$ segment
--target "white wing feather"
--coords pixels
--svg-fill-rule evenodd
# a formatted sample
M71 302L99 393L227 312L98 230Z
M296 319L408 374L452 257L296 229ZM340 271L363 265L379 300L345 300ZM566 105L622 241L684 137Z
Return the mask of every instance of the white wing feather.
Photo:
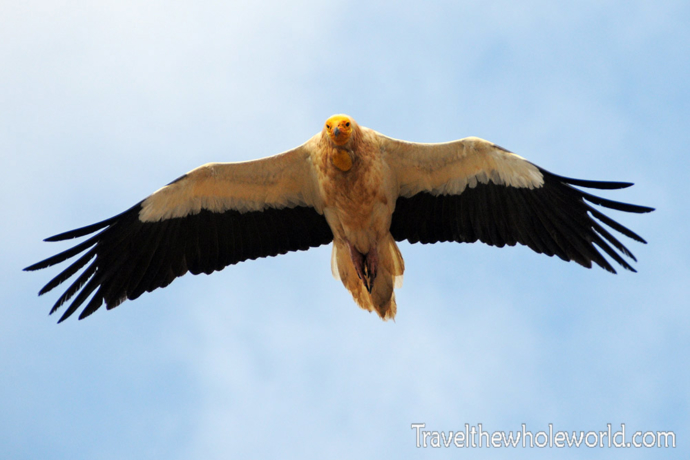
M378 134L382 152L388 164L395 174L399 185L399 196L410 197L420 192L427 192L433 195L458 195L467 187L474 188L479 183L486 183L490 181L498 185L504 185L521 188L540 188L544 182L542 174L536 166L519 156L483 139L472 137L450 142L430 144L408 142L391 138Z
M301 146L281 154L253 161L230 163L209 163L194 169L178 180L156 191L143 202L139 217L142 222L152 222L199 213L202 208L216 213L234 209L240 212L259 211L268 208L279 208L301 206L311 206L322 214L322 204L311 154L312 139Z

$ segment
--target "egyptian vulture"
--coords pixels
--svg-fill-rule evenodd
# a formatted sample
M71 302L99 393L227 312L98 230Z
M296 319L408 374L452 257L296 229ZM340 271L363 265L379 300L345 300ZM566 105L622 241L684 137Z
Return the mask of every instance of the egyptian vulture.
M396 315L394 289L402 283L404 263L396 242L480 242L500 247L520 243L539 253L576 262L590 269L593 262L609 272L616 273L599 249L625 269L635 271L621 255L637 260L602 224L644 244L642 237L598 211L592 204L626 212L645 213L653 208L607 200L575 188L618 189L629 187L631 183L579 180L556 175L495 144L475 137L437 144L412 143L391 138L357 124L350 116L334 115L326 121L321 131L302 145L275 156L247 162L205 164L180 177L122 213L100 222L53 236L44 241L60 241L98 233L69 249L26 268L31 272L82 255L43 287L39 295L46 293L87 267L53 305L51 314L76 295L58 322L69 317L88 300L78 319L92 315L104 302L108 309L164 286L188 272L209 274L242 261L303 250L333 242L332 269L362 309L376 312L384 321Z

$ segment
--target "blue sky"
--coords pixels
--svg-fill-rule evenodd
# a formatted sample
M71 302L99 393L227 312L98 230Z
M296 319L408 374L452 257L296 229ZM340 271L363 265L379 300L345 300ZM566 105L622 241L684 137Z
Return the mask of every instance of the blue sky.
M494 458L498 455L523 458L647 458L660 453L642 449L472 449L416 449L411 423L424 422L429 429L456 431L481 422L487 430L546 429L596 431L625 423L628 430L675 430L678 447L664 458L687 458L690 433L690 312L690 248L687 242L690 202L687 191L690 136L690 5L684 1L500 2L220 2L48 1L4 2L0 24L0 160L5 173L0 185L5 224L1 226L0 393L0 445L7 458L119 459L256 458ZM473 135L491 140L554 172L573 177L636 182L634 188L604 194L610 198L657 207L652 215L609 214L650 241L646 246L630 241L639 273L610 274L531 253L527 248L497 249L482 245L400 245L406 261L405 286L397 292L399 312L395 322L384 322L356 307L346 290L329 274L330 247L240 264L209 276L185 276L166 288L77 322L46 316L58 293L39 298L35 294L59 269L27 274L20 269L68 246L40 242L47 236L106 218L125 209L184 172L206 162L247 160L282 152L307 140L333 113L348 113L363 125L397 138L436 143Z

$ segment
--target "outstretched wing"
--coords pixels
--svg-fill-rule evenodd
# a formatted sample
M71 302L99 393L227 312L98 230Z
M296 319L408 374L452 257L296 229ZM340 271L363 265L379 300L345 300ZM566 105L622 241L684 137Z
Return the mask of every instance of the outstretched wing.
M555 175L496 145L478 138L469 138L442 144L419 144L400 141L381 136L380 141L387 162L397 178L400 190L390 230L396 241L431 243L444 241L467 242L479 241L496 246L523 244L537 252L575 262L591 269L592 262L615 274L614 269L597 248L601 249L625 269L636 271L620 254L636 260L632 253L604 227L602 223L630 238L645 243L640 236L595 209L592 204L627 212L640 213L651 212L653 208L617 202L592 195L573 186L600 189L620 189L634 185L630 183L579 180Z
M38 270L64 261L79 254L84 254L48 283L38 294L44 294L87 267L57 301L51 310L51 314L76 294L75 299L61 317L60 322L69 317L93 294L78 318L88 317L105 302L109 310L127 299L135 299L142 294L167 285L187 272L208 274L244 260L276 255L326 244L333 240L332 233L323 215L313 166L306 145L273 157L243 163L212 163L201 166L164 187L123 213L98 223L51 237L45 241L59 241L100 232L72 248L24 269Z

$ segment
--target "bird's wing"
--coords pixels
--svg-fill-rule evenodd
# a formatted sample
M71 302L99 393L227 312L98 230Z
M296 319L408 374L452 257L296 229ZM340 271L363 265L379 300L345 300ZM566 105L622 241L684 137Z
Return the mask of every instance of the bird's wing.
M49 291L69 278L82 268L88 266L59 299L51 311L55 311L73 296L78 294L59 321L70 316L93 294L78 318L84 318L98 309L104 301L109 310L127 299L135 299L144 292L166 286L189 270L192 274L210 273L241 261L276 255L326 244L333 240L332 233L323 215L318 186L307 144L282 154L254 161L235 163L210 163L195 169L154 193L123 213L98 223L50 237L45 241L59 241L100 232L74 247L24 269L36 270L62 262L81 253L85 253L47 284L39 294Z
M398 180L399 194L390 230L396 241L429 243L445 241L466 242L480 241L496 246L523 244L537 252L575 262L590 268L593 262L610 272L616 272L596 247L601 249L625 269L635 271L620 255L636 260L630 251L603 227L602 223L637 241L646 243L641 237L594 208L593 204L616 210L637 213L651 212L652 208L613 201L592 195L575 187L602 189L620 189L633 185L629 183L580 180L555 175L492 143L478 138L469 138L442 144L423 144L400 141L379 135L382 154Z

